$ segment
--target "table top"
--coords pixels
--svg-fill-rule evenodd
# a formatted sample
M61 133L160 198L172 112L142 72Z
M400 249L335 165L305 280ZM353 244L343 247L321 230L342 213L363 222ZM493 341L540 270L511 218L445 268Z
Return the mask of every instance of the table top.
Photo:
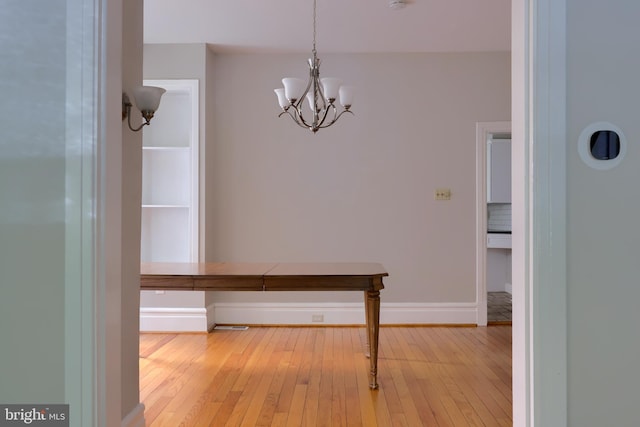
M377 263L229 263L211 262L207 263L141 263L141 289L221 290L356 290L379 289L384 288L381 278L389 275L382 265Z
M232 263L220 262L198 263L157 263L141 263L141 275L196 276L254 276L261 277L276 266L276 263Z
M202 276L305 276L389 276L382 265L377 263L246 263L208 262L206 263L141 263L141 275Z

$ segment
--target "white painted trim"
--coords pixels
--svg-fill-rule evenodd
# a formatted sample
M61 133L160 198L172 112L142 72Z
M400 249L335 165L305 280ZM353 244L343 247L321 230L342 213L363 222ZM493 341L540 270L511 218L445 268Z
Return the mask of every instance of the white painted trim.
M531 379L529 337L529 314L528 301L529 278L527 269L528 261L528 247L527 243L531 233L528 227L528 200L530 164L528 128L529 124L530 46L530 2L536 0L512 0L512 47L511 51L512 65L512 167L512 251L512 378L513 400L513 427L531 427L531 409L532 402L530 398Z
M90 425L105 426L104 414L109 397L107 393L114 390L120 378L106 384L102 379L111 365L105 352L111 343L120 358L119 344L108 340L116 337L109 328L110 324L116 325L109 316L119 317L119 308L108 314L109 304L120 303L121 299L110 300L103 297L108 284L102 261L108 249L101 231L111 218L104 208L105 178L101 171L101 161L104 157L104 135L100 130L107 121L102 108L104 102L108 102L107 88L95 90L104 86L113 87L119 93L119 81L105 77L106 63L100 52L107 47L105 38L95 39L100 23L109 18L109 10L99 7L99 2L92 0L66 0L66 15L67 71L66 78L66 173L65 282L65 364L64 369L65 401L72 409L72 426ZM118 145L117 135L114 131L112 143Z
M381 324L476 324L477 314L477 303L387 303L381 305Z
M216 312L215 308L215 304L211 304L206 307L206 317L207 331L211 331L215 326L215 312Z
M292 325L319 324L364 324L365 320L363 303L214 303L215 309L215 322L225 324L288 324ZM312 322L312 315L324 315L324 322Z
M487 236L487 140L491 134L511 132L511 121L500 121L498 122L480 122L476 123L476 299L478 308L477 313L477 317L474 322L481 326L487 326L487 286L486 282Z
M146 422L144 415L145 407L141 402L122 420L121 427L145 427Z
M256 324L313 325L361 325L365 324L364 306L360 303L215 303L215 322L222 324ZM475 324L477 316L477 305L473 303L381 303L381 324ZM312 322L312 315L323 315L324 322Z
M207 318L207 308L186 308L164 307L140 307L140 332L207 332L209 329Z
M567 102L566 83L567 79L566 24L566 0L536 0L531 31L530 95L530 137L528 141L530 157L530 218L528 242L531 250L528 258L530 277L529 302L531 371L532 425L537 426L568 425L567 398L567 316L566 213L567 149L566 114Z
M566 231L566 0L512 0L512 7L512 163L524 167L523 172L512 174L513 202L513 280L513 423L515 427L554 426L567 425L567 376Z

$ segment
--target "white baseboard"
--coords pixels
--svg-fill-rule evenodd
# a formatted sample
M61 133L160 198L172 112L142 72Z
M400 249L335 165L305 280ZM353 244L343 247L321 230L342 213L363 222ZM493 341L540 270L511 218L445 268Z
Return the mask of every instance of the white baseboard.
M511 283L507 283L506 285L505 283L505 291L509 293L510 294L512 294L512 285Z
M312 325L331 324L364 324L365 321L363 303L215 303L215 322L225 324L268 324L303 325L308 324ZM323 316L323 322L312 322L312 316Z
M145 427L146 421L145 423L144 413L145 407L141 402L122 420L121 427Z
M477 324L477 304L475 303L391 303L381 304L381 324Z
M209 323L207 317L207 309L203 308L147 307L140 307L140 332L207 332L209 329Z
M365 324L364 308L362 303L215 303L205 308L184 308L146 307L140 308L140 332L206 332L211 330L216 323L225 324L340 325ZM476 324L476 303L381 303L381 324ZM314 317L321 316L322 321L313 321Z
M222 324L259 324L318 325L365 324L364 308L362 303L215 303L215 322ZM476 324L477 314L477 305L473 303L381 303L381 324ZM313 322L314 316L322 316L323 322Z

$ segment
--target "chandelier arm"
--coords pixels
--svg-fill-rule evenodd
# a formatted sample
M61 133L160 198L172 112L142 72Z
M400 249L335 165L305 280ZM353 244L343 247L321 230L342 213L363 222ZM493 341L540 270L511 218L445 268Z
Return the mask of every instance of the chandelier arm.
M295 117L294 119L298 125L299 124L301 127L310 128L314 125L307 123L307 122L302 114L302 106L299 107L301 108L296 108L295 111Z
M318 84L318 99L319 99L321 103L321 108L320 106L319 111L327 110L330 105L326 99L324 93L324 91L321 84Z
M329 103L325 104L324 113L322 118L319 122L318 124L318 128L324 128L329 126L334 123L337 119L337 109L334 104L327 104ZM333 117L330 122L326 125L323 126L324 123L329 115L330 109L333 113Z
M295 114L291 113L291 108L288 110L286 110L277 115L279 116L278 117L282 116L283 114L287 113L295 123L296 124L302 128L307 129L311 129L311 127L304 119L297 108L293 108L293 111L295 111Z
M299 99L293 104L291 105L295 107L300 113L302 109L302 106L306 98L306 96L310 89L312 85L313 78L312 73L310 73L310 77L305 89Z
M302 121L301 121L294 116L291 116L291 117L295 123L296 124L302 128L305 129L311 129L311 127Z
M344 114L346 113L350 113L351 115L355 115L354 114L352 111L344 109L340 114L339 114L329 123L320 127L321 128L325 128L330 126L336 122L337 122L340 117Z
M302 108L302 104L304 100L306 93L306 91L296 102L290 105L291 108L292 106L295 110L299 110Z

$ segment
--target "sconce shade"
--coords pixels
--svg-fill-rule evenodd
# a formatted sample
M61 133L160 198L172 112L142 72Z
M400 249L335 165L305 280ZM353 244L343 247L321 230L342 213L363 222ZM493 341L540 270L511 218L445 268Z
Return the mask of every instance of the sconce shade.
M133 93L135 101L136 107L142 112L146 111L150 111L154 112L158 109L160 102L161 96L167 91L163 88L151 86L140 86L133 89Z
M164 88L149 86L139 86L132 90L136 106L141 113L144 122L139 126L135 128L131 125L131 113L132 103L131 103L128 95L124 92L122 94L122 118L123 120L127 119L128 126L132 131L136 132L142 129L145 125L149 125L151 120L159 106L161 97L166 91Z

